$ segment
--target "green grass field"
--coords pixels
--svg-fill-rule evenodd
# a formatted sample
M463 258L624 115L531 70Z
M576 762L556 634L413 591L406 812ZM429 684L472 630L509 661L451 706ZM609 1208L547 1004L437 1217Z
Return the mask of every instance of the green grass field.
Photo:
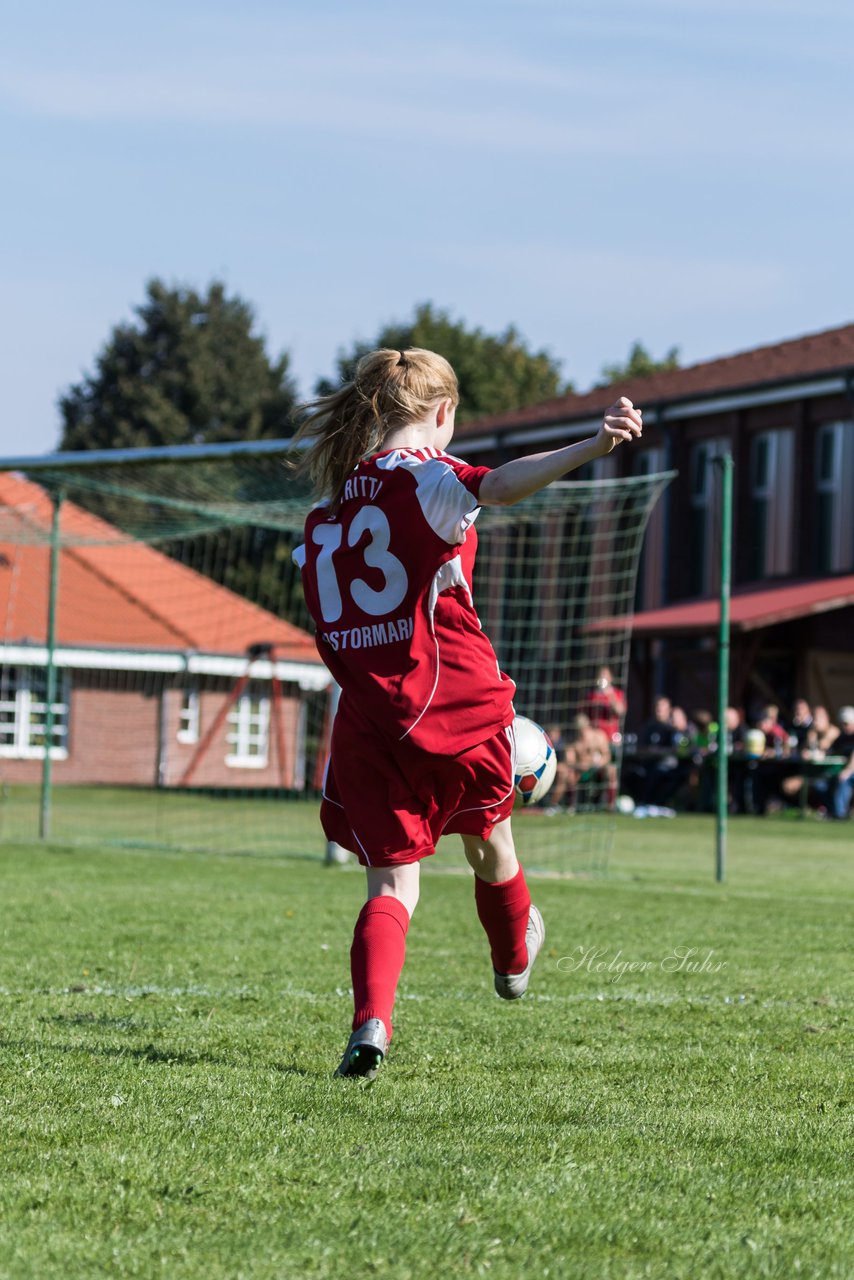
M318 823L318 801L246 790L217 794L169 789L80 786L54 787L51 806L50 831L53 843L114 845L134 849L168 848L221 853L249 853L256 857L317 858L324 850L324 839ZM614 835L614 822L609 814L597 813L554 824L524 810L519 817L517 839L530 867L557 871L605 869ZM39 834L40 789L35 786L0 786L0 843L35 841Z
M412 924L390 1058L374 1084L330 1078L349 1031L348 942L362 894L362 874L298 860L87 847L0 845L4 894L0 940L0 1277L148 1277L266 1280L303 1276L672 1277L851 1277L854 1271L851 1061L853 827L769 819L732 822L728 884L714 885L711 820L682 818L673 822L620 820L607 877L534 880L549 935L526 1001L505 1006L491 994L490 967L466 875L439 873L457 860L447 848L429 874Z

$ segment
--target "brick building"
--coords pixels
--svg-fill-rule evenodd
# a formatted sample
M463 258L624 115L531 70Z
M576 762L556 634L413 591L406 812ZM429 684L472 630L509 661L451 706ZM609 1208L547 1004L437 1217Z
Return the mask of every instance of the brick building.
M787 709L798 695L826 704L833 713L854 698L854 324L683 368L557 399L531 408L458 426L453 450L473 462L495 465L526 452L559 446L595 432L605 409L621 394L644 408L644 441L598 462L589 473L601 477L676 469L679 474L654 513L646 536L633 621L629 727L646 717L655 693L666 693L689 709L715 705L719 506L717 457L729 449L735 460L732 627L733 631L732 698L746 708L771 698Z
M56 783L300 789L314 778L317 763L307 745L308 701L329 688L329 677L308 634L147 545L126 540L117 529L68 501L62 508L55 662L58 674L51 755ZM51 502L43 489L14 474L0 474L0 781L29 784L40 779L46 735L46 641L48 608Z

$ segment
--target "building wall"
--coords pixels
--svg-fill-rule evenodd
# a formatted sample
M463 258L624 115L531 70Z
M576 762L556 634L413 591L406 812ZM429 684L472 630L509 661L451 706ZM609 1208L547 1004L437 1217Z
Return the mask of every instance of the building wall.
M761 433L791 429L794 433L794 484L791 507L791 570L785 577L812 577L820 573L817 565L816 442L822 424L854 420L854 406L845 395L832 395L727 411L668 420L666 405L660 418L655 406L648 406L643 441L632 448L620 447L610 456L617 473L627 476L636 472L635 455L648 448L663 447L668 457L667 467L678 470L679 476L662 497L668 527L685 531L692 527L691 474L692 451L701 442L717 439L726 440L734 456L734 547L733 569L735 586L761 582L752 571L751 454L754 438ZM692 597L695 550L687 537L668 539L666 564L647 565L647 573L657 572L662 578L662 603L671 603ZM512 457L561 445L560 439L548 442L516 443L509 449L491 444L479 450L475 440L465 442L465 457L474 464L496 466ZM590 478L589 467L575 474L576 478ZM852 545L850 569L854 569L854 549Z
M205 735L227 703L234 684L224 680L212 680L200 687L200 735L198 744L178 742L182 690L165 687L162 677L139 674L72 671L67 759L53 759L53 777L56 784L139 786L179 786ZM231 767L225 757L234 749L225 740L230 728L226 716L207 749L199 754L198 765L188 785L252 789L302 786L305 762L299 763L304 725L299 694L288 685L280 707L285 761L284 769L279 768L273 720L269 724L267 762L263 767ZM0 780L10 783L39 783L42 772L42 759L20 759L0 758Z
M772 578L781 581L827 576L820 567L817 484L817 444L822 425L854 420L854 405L847 396L836 394L682 418L668 419L666 405L661 416L654 405L646 406L644 440L636 446L618 448L613 455L621 475L637 473L637 456L643 449L662 448L667 465L680 473L661 499L664 534L643 561L644 595L666 605L697 597L696 508L692 502L692 453L701 442L725 440L734 457L733 582L735 588L760 587ZM739 646L744 669L732 672L747 705L775 694L783 704L797 696L823 697L822 672L833 669L834 691L843 686L839 656L850 646L852 609L844 609L804 622L799 628L772 627ZM714 705L717 667L715 640L710 634L704 641L668 634L655 643L637 638L632 644L629 725L632 729L650 713L654 695L664 692L689 710ZM754 442L761 433L792 431L791 498L782 519L769 520L772 536L781 542L769 560L788 569L769 574L757 572L760 515L753 494ZM494 445L479 452L472 441L466 444L466 459L476 464L496 465L510 457L561 445L559 439L548 443L515 444L510 452ZM711 540L719 531L716 501L711 502L705 532ZM837 572L854 572L854 538L842 565ZM714 595L718 584L715 578L701 595ZM710 541L710 569L715 571L716 550ZM845 700L854 703L853 686Z
M272 704L270 710L266 765L244 767L228 765L225 759L233 752L233 745L227 742L227 734L234 729L228 722L227 705L234 686L230 684L213 689L201 689L199 735L197 743L180 742L178 737L181 703L181 690L171 689L164 691L163 781L166 786L190 785L197 786L254 788L291 787L296 786L300 728L300 698L292 695L282 697L280 712L284 767L280 766L277 750L277 739ZM204 748L205 739L224 712L209 746ZM196 762L190 781L185 781L186 771Z

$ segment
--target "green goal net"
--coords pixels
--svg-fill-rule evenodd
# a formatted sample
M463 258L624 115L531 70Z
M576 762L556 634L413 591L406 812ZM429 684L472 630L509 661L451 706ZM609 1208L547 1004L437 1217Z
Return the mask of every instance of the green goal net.
M319 858L324 851L317 810L336 694L316 651L292 558L310 499L289 468L285 442L4 461L0 471L0 841L34 839ZM482 511L475 601L501 662L518 684L517 707L571 746L581 716L596 719L594 692L602 667L625 689L630 619L643 532L668 475L627 480L558 484L515 508ZM519 814L518 843L532 865L562 870L604 865L613 829L612 813L620 741L616 735L607 762L559 771L559 803Z

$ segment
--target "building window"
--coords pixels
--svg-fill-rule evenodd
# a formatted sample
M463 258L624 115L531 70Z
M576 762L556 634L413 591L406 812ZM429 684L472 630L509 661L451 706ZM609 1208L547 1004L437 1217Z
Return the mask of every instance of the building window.
M198 687L191 687L182 690L177 737L178 741L185 744L194 744L198 742L200 723L200 699Z
M790 573L792 566L792 518L794 431L787 429L760 433L754 437L752 444L750 480L751 510L751 577L758 579Z
M720 489L719 468L714 465L716 459L723 456L731 447L727 438L717 438L699 442L692 448L690 469L691 489L691 593L700 596L706 596L715 592L720 584Z
M47 673L43 667L0 667L0 756L9 758L32 759L43 759L45 754L47 709L46 697ZM51 759L66 759L68 754L68 736L70 680L68 671L57 671L56 676L56 699L53 704L53 718L51 752Z
M850 570L854 564L854 512L851 501L851 494L854 487L854 422L824 424L817 434L816 494L817 567L819 571L829 573Z
M226 739L232 749L226 757L226 764L231 767L252 768L265 768L268 761L268 750L270 707L269 697L253 692L245 692L239 699L228 715L229 731Z

